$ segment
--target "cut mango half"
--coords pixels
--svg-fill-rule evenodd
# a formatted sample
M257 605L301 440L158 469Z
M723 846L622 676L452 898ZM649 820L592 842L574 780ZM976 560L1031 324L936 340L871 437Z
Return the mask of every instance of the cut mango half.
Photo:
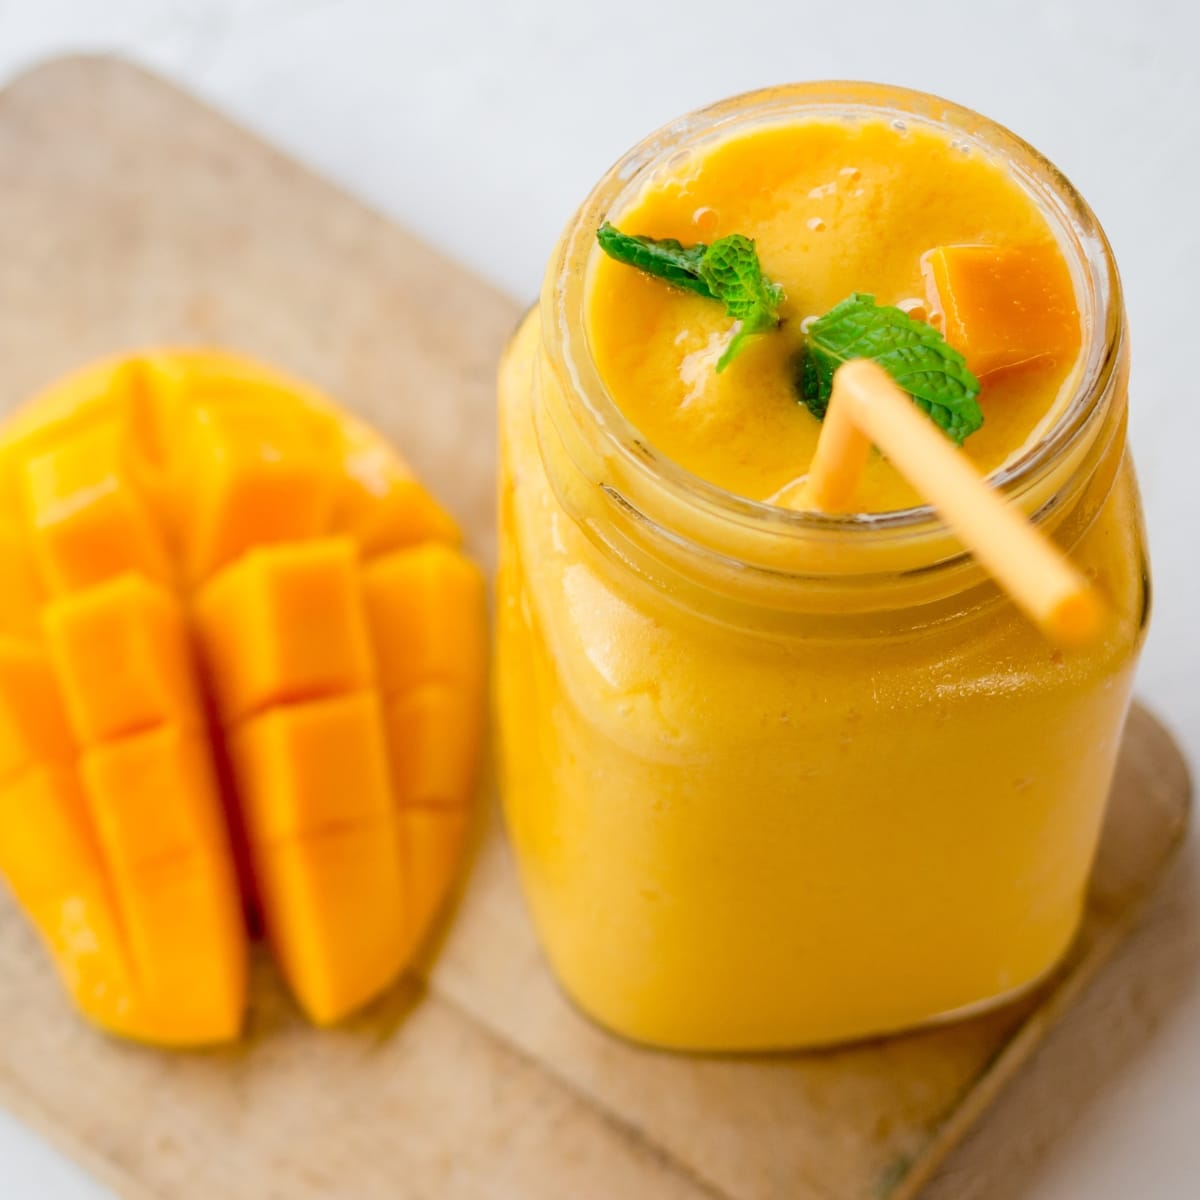
M460 869L479 759L486 664L483 578L461 551L455 523L383 439L310 388L248 360L219 353L162 351L88 368L51 388L0 428L0 874L39 932L78 1011L109 1032L154 1044L190 1046L235 1039L246 1012L248 926L262 924L279 968L301 1007L319 1025L341 1020L380 994L409 966L435 922Z
M1063 254L1050 242L1020 246L951 245L934 248L922 257L921 265L932 322L940 328L948 343L963 354L970 369L979 377L1041 360L1072 361L1079 352L1081 333L1074 287Z

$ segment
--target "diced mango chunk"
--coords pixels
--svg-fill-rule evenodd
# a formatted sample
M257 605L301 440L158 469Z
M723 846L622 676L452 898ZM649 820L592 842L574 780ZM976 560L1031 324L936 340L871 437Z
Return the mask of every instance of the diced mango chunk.
M1063 255L1050 243L1010 247L978 245L946 245L927 252L921 259L928 303L948 342L963 354L971 370L979 377L1041 359L1068 361L1078 354L1082 333L1073 284Z
M399 817L405 867L406 903L411 927L422 937L447 897L446 881L454 878L465 845L469 822L466 809L447 810L411 809L402 812Z
M23 907L49 947L64 987L80 1012L96 1025L115 1034L145 1040L153 1039L153 1030L138 999L136 979L109 882L98 870L55 892L22 899Z
M154 1040L161 1044L197 1045L227 1041L237 1036L242 1024L246 984L246 943L237 891L229 857L195 852L186 857L147 864L130 872L117 871L113 878L113 889L128 941L128 951L137 973L143 1020L152 1025Z
M125 936L125 919L91 831L87 801L72 768L29 770L0 789L0 871L53 952L61 978L79 1009L98 1025L125 1036L169 1042L164 1025L147 1011ZM177 1039L190 1043L232 1036L228 1023L209 1037L188 1036ZM236 905L232 885L224 902ZM181 941L178 925L170 931L177 944ZM238 1021L245 989L237 995ZM163 1011L174 1021L168 1005Z
M49 660L40 647L7 639L0 639L0 783L27 767L71 762L75 753L75 745L69 729L58 686Z
M112 384L112 397L126 431L126 466L147 504L152 505L167 544L175 543L178 531L178 504L173 492L173 478L178 452L174 433L188 417L187 374L183 366L167 354L149 354L128 358L115 369Z
M80 742L96 743L165 723L192 725L201 717L188 632L182 608L172 594L135 576L125 576L54 603L45 612L46 637L63 689L72 727Z
M73 768L48 767L29 770L0 786L0 867L14 892L21 900L59 896L100 870L98 850L92 835L86 800Z
M212 685L223 720L230 724L269 705L359 689L370 685L373 669L371 650L359 592L356 549L349 539L337 538L256 549L218 575L196 598L196 621Z
M33 560L26 541L16 524L2 523L0 527L0 635L26 639L36 639L39 634L42 595Z
M213 404L194 410L186 478L189 509L184 536L189 578L200 581L253 547L319 536L326 532L336 489L335 460L302 412L270 407Z
M380 819L393 809L383 722L377 697L370 691L353 695L276 708L251 719L231 734L230 751L246 829L252 845L261 846L342 826Z
M458 682L471 692L481 687L485 654L484 582L478 568L461 554L445 545L433 543L394 553L369 564L364 571L363 584L369 624L378 659L379 679L386 695L400 695L420 685L437 682Z
M415 688L388 704L388 720L397 803L402 807L464 807L469 801L478 766L482 697L454 684L432 684Z
M368 432L353 428L348 431L343 460L345 475L338 500L338 524L355 538L365 556L378 555L430 540L456 546L461 536L454 521L426 490L407 467L390 449Z
M121 430L109 422L75 436L29 461L26 468L26 499L36 558L47 590L63 595L131 570L163 582L170 578L171 569L158 529L139 496L125 458L125 443Z
M166 726L89 750L83 760L82 773L96 835L112 870L125 874L150 864L173 861L198 853L217 859L229 858L229 843L207 738L197 730Z
M16 410L5 420L0 457L23 463L70 437L113 420L119 407L118 397L114 393L114 378L124 360L109 359L89 364L66 375Z
M284 974L303 1009L319 1025L341 1020L386 987L404 967L413 937L407 917L403 868L394 816L388 815L375 821L266 847L255 854L270 940Z

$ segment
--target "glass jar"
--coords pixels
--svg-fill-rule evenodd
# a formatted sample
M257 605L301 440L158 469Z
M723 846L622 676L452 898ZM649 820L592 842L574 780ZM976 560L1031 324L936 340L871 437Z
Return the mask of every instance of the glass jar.
M599 182L553 254L540 302L509 345L501 370L501 563L498 587L498 709L505 808L526 894L547 955L569 995L601 1024L632 1039L678 1049L735 1050L809 1046L893 1031L970 1013L1027 989L1059 961L1077 930L1148 614L1147 563L1136 482L1125 444L1128 362L1124 311L1112 253L1090 210L1056 169L1013 135L973 113L922 94L862 84L802 84L742 96L680 120L641 143ZM737 497L690 475L642 441L607 394L588 352L583 306L596 228L674 154L756 123L814 113L879 114L936 124L1007 160L1056 228L1076 279L1086 337L1070 402L1039 442L992 478L1098 584L1112 611L1103 639L1083 650L1061 651L1028 624L926 507L875 515L831 516L792 512Z

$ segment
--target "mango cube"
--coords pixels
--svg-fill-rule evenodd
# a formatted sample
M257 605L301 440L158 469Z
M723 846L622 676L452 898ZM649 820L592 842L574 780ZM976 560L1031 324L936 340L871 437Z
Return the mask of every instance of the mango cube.
M32 769L0 786L0 867L18 898L55 896L69 891L75 884L100 870L100 860L90 827L86 799L73 769L62 767Z
M26 498L34 550L46 589L60 596L131 570L154 580L168 581L172 571L157 527L143 504L125 460L122 431L108 422L71 438L29 461L26 467Z
M301 410L213 403L194 411L186 477L190 511L184 536L189 578L200 581L253 547L319 536L326 531L336 489L335 460Z
M398 458L375 438L351 429L343 460L345 475L338 502L338 523L353 536L365 555L377 555L429 541L457 545L460 535L456 524Z
M62 985L80 1011L99 1027L117 1035L144 1040L159 1034L159 1022L147 1019L110 882L98 869L81 876L57 892L26 897L16 892L26 912L52 954Z
M360 689L372 683L373 661L358 585L356 549L349 539L325 539L256 549L218 575L199 595L196 602L196 623L221 717L229 724L270 705Z
M56 602L47 609L45 619L47 641L63 688L67 708L76 737L83 743L98 743L166 723L189 725L199 723L201 712L186 621L181 607L172 594L131 574Z
M28 767L72 762L76 751L51 663L40 646L0 638L0 783Z
M1081 334L1074 290L1068 267L1056 247L1048 244L1013 247L974 245L942 246L928 252L921 258L928 303L948 342L963 354L971 370L980 377L1042 359L1067 360L1078 354Z
M401 807L465 807L469 800L478 767L479 728L482 720L482 696L470 692L459 685L434 684L417 687L389 703L388 717L397 805Z
M468 812L464 809L448 810L410 809L402 813L399 818L405 868L405 896L411 927L418 932L427 930L446 897L444 880L462 855L469 826Z
M139 978L143 1007L153 1016L156 1040L163 1044L200 1045L223 1042L236 1037L242 1026L246 984L246 947L242 917L228 857L194 853L185 858L150 863L130 873L116 872L112 887L122 917L130 957Z
M206 739L200 731L167 726L88 750L82 761L82 777L97 838L112 871L127 874L151 864L176 862L197 853L220 860L229 858L229 844L222 813L222 804Z
M42 592L31 553L19 527L3 523L0 527L0 635L35 640L39 632Z
M318 1024L330 1024L348 1015L389 984L405 964L413 939L394 815L386 815L377 821L265 847L255 853L256 868L264 897L268 934L286 979L310 1018Z
M333 827L380 819L393 809L383 722L377 697L369 691L353 695L276 708L249 720L232 734L230 751L245 824L252 845L258 846L322 832Z
M385 695L399 695L426 683L453 682L473 690L481 687L485 654L484 582L478 568L456 550L430 542L413 549L392 553L371 563L364 572L364 593L369 623L378 658L379 676Z

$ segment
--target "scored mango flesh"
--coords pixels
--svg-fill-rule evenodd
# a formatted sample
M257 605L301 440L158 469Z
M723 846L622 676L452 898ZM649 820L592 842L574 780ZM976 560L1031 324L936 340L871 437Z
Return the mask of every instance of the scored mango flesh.
M88 368L44 393L0 430L0 873L39 931L78 1010L109 1032L159 1044L200 1045L236 1037L246 1008L247 910L260 917L280 969L302 1008L317 1024L337 1021L382 992L412 960L453 882L464 843L481 737L485 665L483 580L457 548L458 529L383 440L310 389L246 360L212 352L153 353Z

